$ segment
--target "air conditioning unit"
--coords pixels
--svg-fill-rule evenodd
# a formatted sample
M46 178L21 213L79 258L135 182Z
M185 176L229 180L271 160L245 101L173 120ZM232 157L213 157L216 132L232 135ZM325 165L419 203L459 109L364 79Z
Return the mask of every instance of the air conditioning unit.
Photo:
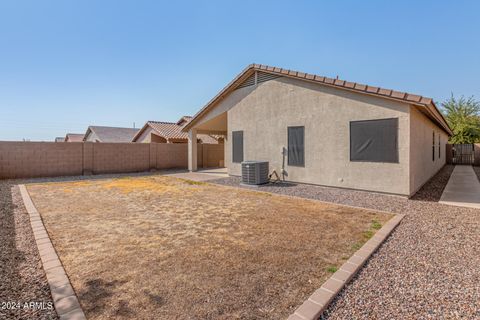
M258 185L265 184L269 182L268 173L269 175L269 162L265 161L245 161L241 163L242 171L242 184L251 185Z

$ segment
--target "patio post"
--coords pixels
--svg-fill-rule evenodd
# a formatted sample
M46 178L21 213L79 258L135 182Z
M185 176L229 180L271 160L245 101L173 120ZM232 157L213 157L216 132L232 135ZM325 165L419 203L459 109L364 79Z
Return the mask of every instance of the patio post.
M188 170L191 171L197 171L197 130L195 129L190 129L188 132Z

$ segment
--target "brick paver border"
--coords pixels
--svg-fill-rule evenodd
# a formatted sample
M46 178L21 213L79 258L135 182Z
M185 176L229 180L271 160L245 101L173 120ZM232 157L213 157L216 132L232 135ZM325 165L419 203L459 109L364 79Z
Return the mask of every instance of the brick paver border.
M291 315L289 316L288 320L317 320L327 308L329 304L335 297L362 267L368 259L380 246L406 215L398 214L392 218L346 262L318 289Z
M58 257L40 216L29 195L25 185L19 185L20 190L23 201L30 218L31 225L40 256L50 289L56 311L61 320L86 320L85 315L63 267Z

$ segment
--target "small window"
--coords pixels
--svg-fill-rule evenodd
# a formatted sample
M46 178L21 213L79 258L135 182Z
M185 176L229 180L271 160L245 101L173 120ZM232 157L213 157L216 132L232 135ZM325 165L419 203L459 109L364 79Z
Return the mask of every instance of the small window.
M295 127L288 127L288 166L297 166L304 167L305 164L304 159L304 126L299 126Z
M368 120L360 121L350 121L350 161L381 162L394 163L398 163L398 148L397 144L398 136L398 118L393 118L389 119Z
M438 157L440 160L441 156L441 137L439 133L438 140Z
M243 160L244 155L243 154L243 131L233 131L232 134L232 161L235 163L241 163Z
M432 135L432 161L435 161L435 133L433 130Z

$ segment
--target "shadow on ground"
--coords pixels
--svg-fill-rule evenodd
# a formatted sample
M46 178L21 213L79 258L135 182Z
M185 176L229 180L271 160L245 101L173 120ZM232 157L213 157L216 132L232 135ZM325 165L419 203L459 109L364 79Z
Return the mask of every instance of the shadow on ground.
M86 313L91 313L97 315L104 314L106 305L109 304L110 300L115 294L118 287L127 282L125 281L116 280L112 281L106 281L100 278L87 280L84 285L85 289L81 290L78 294L78 296ZM117 306L115 307L113 316L132 317L137 313L130 307L128 301L123 300L119 300Z
M438 202L440 199L450 177L453 171L454 167L453 165L445 165L439 172L424 185L423 185L421 189L410 198L411 200L433 202Z

